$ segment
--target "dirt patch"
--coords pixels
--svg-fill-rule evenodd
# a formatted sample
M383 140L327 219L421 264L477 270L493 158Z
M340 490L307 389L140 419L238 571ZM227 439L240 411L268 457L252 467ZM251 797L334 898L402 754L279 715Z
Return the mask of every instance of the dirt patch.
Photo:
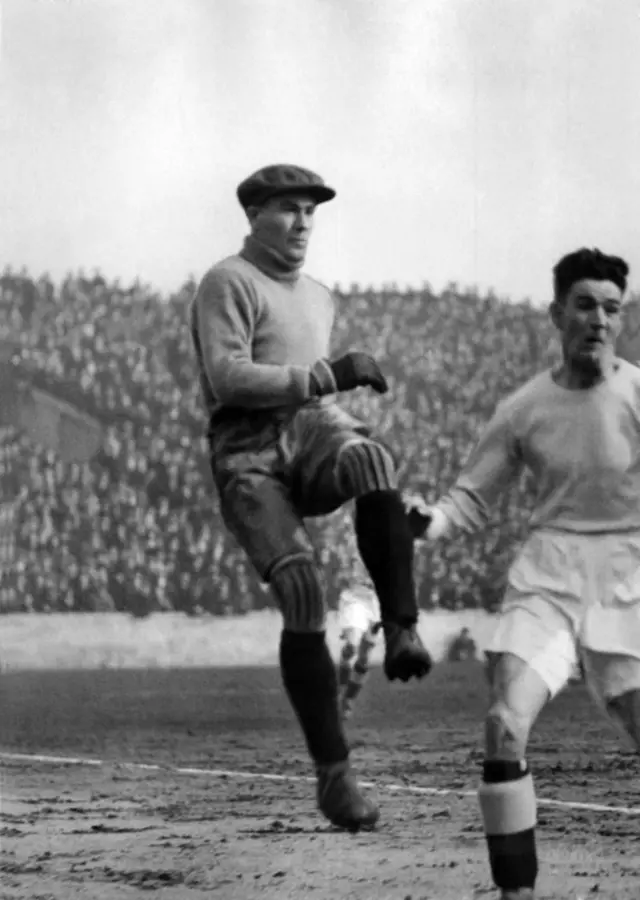
M476 666L441 667L423 686L390 687L376 670L353 725L355 764L381 804L382 820L376 832L352 836L333 830L315 811L309 768L293 719L280 692L278 672L268 670L65 673L3 676L0 693L4 751L90 756L105 760L99 767L3 760L0 872L3 900L42 900L139 898L142 891L173 900L219 897L228 900L260 898L373 898L377 900L473 900L494 898L474 793L479 769L479 735L485 691ZM539 808L540 900L636 900L640 893L640 816L543 805ZM582 688L571 688L546 711L532 744L530 759L541 799L640 807L640 765L593 710ZM120 765L125 760L156 764L162 768L147 771ZM174 766L216 770L207 774L179 774ZM253 773L297 779L269 780Z

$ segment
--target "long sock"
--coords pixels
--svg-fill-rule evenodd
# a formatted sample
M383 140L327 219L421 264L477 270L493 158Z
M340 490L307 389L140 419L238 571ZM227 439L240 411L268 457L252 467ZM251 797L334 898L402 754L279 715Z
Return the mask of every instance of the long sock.
M503 761L485 761L483 769L483 780L479 790L479 799L485 830L493 879L496 886L504 890L516 890L520 888L534 888L538 870L535 838L536 808L533 781L525 762Z
M356 502L355 529L359 552L373 582L379 601L383 621L395 622L404 626L414 625L418 618L418 607L413 573L414 539L399 491L384 490L371 493L358 498Z
M299 721L312 759L319 765L344 761L350 755L340 716L338 702L338 687L336 669L323 633L295 633L284 630L281 635L280 650L280 663L283 682L291 703Z

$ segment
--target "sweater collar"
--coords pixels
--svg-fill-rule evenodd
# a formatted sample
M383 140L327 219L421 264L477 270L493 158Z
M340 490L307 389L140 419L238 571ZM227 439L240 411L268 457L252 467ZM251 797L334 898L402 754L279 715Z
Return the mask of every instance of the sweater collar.
M240 252L240 256L257 267L265 274L277 281L291 283L297 281L300 276L300 272L303 262L294 264L289 261L282 255L250 234L245 238L243 247Z

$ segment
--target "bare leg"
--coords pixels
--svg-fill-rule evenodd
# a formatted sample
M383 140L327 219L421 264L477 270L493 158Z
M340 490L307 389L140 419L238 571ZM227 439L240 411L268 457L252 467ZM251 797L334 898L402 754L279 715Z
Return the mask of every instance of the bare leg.
M549 688L537 672L522 659L510 653L488 655L488 672L491 694L490 705L485 722L485 758L482 783L479 789L479 799L487 841L491 868L494 882L502 891L503 898L532 898L537 872L537 858L535 842L536 806L533 781L525 759L530 730L549 698Z

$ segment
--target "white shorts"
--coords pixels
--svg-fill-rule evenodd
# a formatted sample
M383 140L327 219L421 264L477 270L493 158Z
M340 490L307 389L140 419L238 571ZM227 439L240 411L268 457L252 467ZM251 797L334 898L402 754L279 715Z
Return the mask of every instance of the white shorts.
M490 653L511 653L525 660L544 679L553 697L565 686L581 660L589 688L604 702L631 690L640 688L640 533L586 535L546 530L533 533L525 543L509 571L507 589L495 633L486 650Z
M364 585L356 584L344 590L340 594L338 610L338 620L342 640L346 632L352 630L363 635L371 626L380 621L380 612L378 599L373 589Z

